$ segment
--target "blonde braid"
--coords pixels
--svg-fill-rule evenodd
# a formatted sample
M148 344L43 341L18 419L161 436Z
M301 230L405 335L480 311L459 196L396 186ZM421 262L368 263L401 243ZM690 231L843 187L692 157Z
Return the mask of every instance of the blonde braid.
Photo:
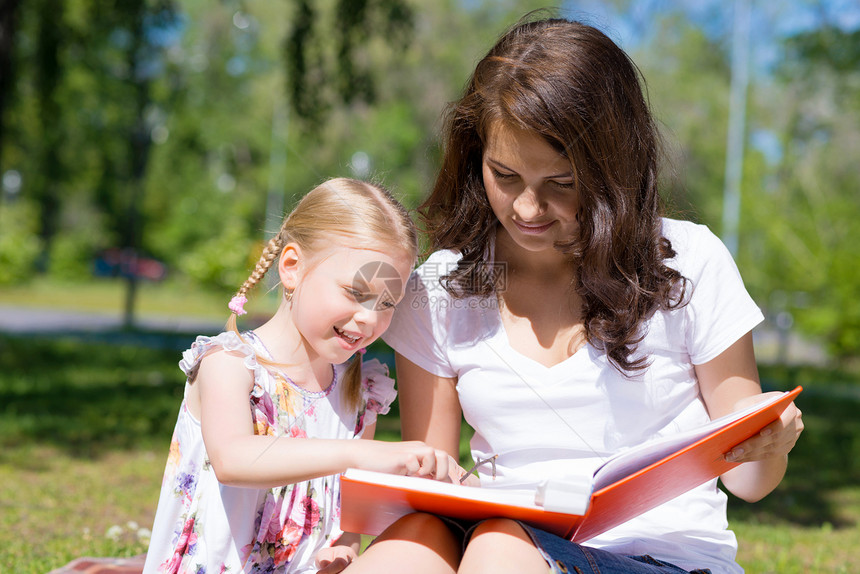
M282 248L284 234L280 233L270 240L264 248L262 253L254 269L251 274L242 285L231 300L229 307L232 312L228 319L227 328L231 331L238 333L237 322L237 315L244 314L244 304L247 300L246 295L265 275L279 255Z
M237 291L236 295L246 295L265 275L279 255L282 249L283 240L281 234L271 239L264 248L255 268L251 274Z

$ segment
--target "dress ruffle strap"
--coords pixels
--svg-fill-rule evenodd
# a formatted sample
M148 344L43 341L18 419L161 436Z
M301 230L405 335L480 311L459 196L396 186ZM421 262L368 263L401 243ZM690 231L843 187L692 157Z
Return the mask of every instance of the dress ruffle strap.
M365 424L372 424L376 419L377 414L385 414L389 412L390 406L396 397L395 382L389 375L388 366L382 363L377 358L362 363L362 389L364 393L366 402L366 417Z
M193 381L196 377L202 359L211 352L222 349L236 353L243 356L243 364L254 377L255 384L251 392L252 397L260 398L266 391L256 382L260 381L265 367L259 363L257 352L251 344L240 338L239 334L233 331L225 331L214 337L198 336L190 348L183 352L183 357L179 364L180 369L186 374L188 381Z

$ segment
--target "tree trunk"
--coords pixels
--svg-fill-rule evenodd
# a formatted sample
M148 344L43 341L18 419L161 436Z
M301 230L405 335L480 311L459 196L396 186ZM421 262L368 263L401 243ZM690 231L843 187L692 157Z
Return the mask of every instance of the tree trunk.
M4 112L14 85L14 49L17 26L17 17L20 0L0 0L0 177L4 171L2 157L3 146L5 131Z

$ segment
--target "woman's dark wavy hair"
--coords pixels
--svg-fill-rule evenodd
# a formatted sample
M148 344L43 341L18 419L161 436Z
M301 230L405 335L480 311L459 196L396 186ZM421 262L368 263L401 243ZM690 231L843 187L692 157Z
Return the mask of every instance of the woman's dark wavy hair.
M482 155L490 126L499 122L536 133L570 159L579 200L579 236L555 246L570 257L577 272L575 288L583 302L585 334L589 343L605 351L611 363L623 372L638 371L648 366L648 357L631 358L643 336L639 327L657 308L674 309L685 301L686 279L663 263L676 254L662 232L658 177L659 135L641 87L639 70L623 50L597 29L579 22L553 18L519 23L503 35L477 66L461 99L449 107L446 126L447 140L441 169L431 193L419 210L433 249L454 249L463 255L457 268L441 279L445 287L453 296L491 295L495 288L483 259L497 220L487 200L482 178Z

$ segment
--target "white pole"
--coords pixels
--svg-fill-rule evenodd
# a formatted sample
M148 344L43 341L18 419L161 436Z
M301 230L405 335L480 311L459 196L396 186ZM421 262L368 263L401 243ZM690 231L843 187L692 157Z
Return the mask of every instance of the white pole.
M722 239L733 256L737 256L739 240L738 235L739 226L745 130L746 100L749 81L749 46L750 24L750 0L735 0L732 50L731 85L724 192Z
M285 177L287 153L288 119L288 114L285 103L275 96L273 104L268 185L265 222L266 228L264 232L267 241L277 234L281 224L284 213Z
M288 107L285 101L275 96L273 106L269 167L268 188L266 196L266 207L264 237L266 243L277 235L284 217L285 195L285 181L287 154L288 124ZM267 287L270 289L278 283L277 273L268 273L267 278ZM274 299L281 295L276 290L271 290Z

